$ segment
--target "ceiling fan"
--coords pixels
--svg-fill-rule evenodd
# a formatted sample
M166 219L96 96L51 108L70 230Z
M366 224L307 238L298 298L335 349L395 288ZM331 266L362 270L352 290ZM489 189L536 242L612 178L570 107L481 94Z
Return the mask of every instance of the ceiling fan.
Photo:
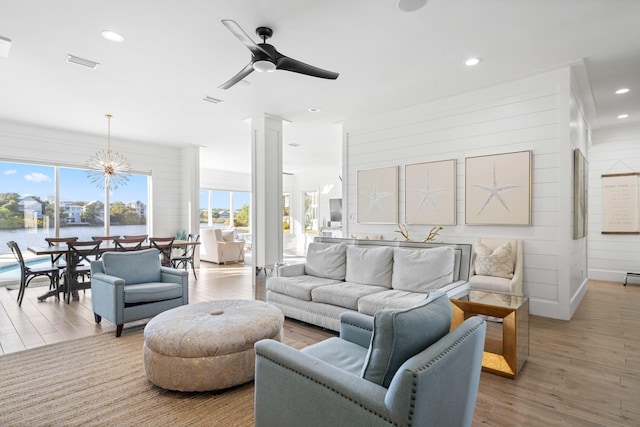
M219 86L220 89L228 89L243 79L248 75L255 70L261 72L271 72L277 70L284 70L321 78L330 79L336 79L339 75L339 73L328 71L299 61L286 56L277 51L274 46L265 42L273 35L272 29L267 27L257 27L256 34L262 39L262 43L256 44L243 30L234 20L222 20L221 21L251 52L251 61L238 73L226 82Z

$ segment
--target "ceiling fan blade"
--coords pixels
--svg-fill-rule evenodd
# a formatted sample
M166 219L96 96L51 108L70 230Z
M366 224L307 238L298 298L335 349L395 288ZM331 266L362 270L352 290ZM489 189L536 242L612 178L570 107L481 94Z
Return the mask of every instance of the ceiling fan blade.
M259 53L269 55L266 51L256 44L236 22L232 20L225 19L221 21L241 42L255 55L256 53L261 54Z
M243 79L247 76L254 71L252 61L239 72L229 80L218 87L218 88L223 89L227 89L231 87Z
M339 73L334 72L322 69L279 54L279 56L276 61L276 69L289 71L316 77L328 79L337 79Z

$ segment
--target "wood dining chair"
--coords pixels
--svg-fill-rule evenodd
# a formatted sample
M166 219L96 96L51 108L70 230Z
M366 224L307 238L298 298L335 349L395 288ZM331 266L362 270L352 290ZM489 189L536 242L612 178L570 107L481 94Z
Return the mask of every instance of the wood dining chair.
M177 268L184 267L185 270L187 270L190 264L195 278L197 281L197 277L194 264L194 257L196 245L193 244L184 246L182 254L171 258L171 264L173 268ZM194 243L198 242L200 238L200 234L189 234L187 238L187 242Z
M171 254L173 247L174 237L150 237L149 240L152 247L157 249L160 251L161 261L162 266L171 266Z
M147 237L140 236L140 237L116 239L114 241L116 251L134 251L142 249L142 245L146 238Z
M59 281L59 271L57 267L53 266L43 267L39 268L35 267L30 267L26 264L18 244L14 241L9 241L7 244L18 262L21 272L19 292L17 299L18 305L20 308L25 292L26 288L33 279L37 277L48 277L50 281L50 289L57 289Z
M67 244L69 249L69 264L66 269L64 290L66 303L70 303L71 294L80 290L85 290L90 288L90 282L89 278L91 261L99 258L100 254L100 247L102 240L95 241L84 241L70 242ZM80 282L81 276L83 280Z

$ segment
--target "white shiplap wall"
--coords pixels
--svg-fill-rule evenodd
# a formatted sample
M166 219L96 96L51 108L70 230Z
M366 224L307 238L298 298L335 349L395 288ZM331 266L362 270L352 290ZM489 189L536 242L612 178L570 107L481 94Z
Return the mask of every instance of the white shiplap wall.
M192 194L185 194L185 168L198 170L198 153L189 146L176 146L158 145L118 139L112 136L111 143L112 149L125 155L131 164L132 171L151 175L151 181L149 215L149 231L151 235L174 236L176 232L189 229L189 208ZM98 150L106 148L106 137L73 132L30 124L5 121L0 121L0 159L7 161L14 161L84 168L88 158ZM197 207L197 197L195 201Z
M608 174L640 172L640 125L635 125L619 126L599 129L594 131L592 137L593 143L589 158L589 250L589 278L622 282L627 272L640 272L640 235L602 235L602 174Z
M571 71L567 68L487 88L433 101L374 117L345 123L343 138L344 214L347 233L382 233L386 239L403 238L395 231L396 225L357 224L356 187L357 171L399 165L399 220L404 223L404 168L406 164L452 159L457 161L457 225L444 227L439 239L447 242L472 243L479 237L505 237L522 239L524 243L524 292L531 300L531 313L568 320L580 299L578 292L584 281L577 278L573 271L562 266L577 264L579 269L587 255L581 248L586 243L572 244L572 177L572 148L582 143L572 140L569 127L576 113L569 107L573 99ZM532 187L532 226L465 226L464 203L464 170L466 157L512 152L530 150L533 154ZM431 226L409 225L411 235L415 240L426 236Z

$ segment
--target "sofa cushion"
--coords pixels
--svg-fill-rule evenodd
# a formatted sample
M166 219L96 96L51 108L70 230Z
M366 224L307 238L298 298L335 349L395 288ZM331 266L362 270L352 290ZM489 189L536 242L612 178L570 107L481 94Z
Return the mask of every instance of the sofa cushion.
M360 376L367 352L367 348L361 346L349 341L336 337L332 337L315 344L313 344L302 349L300 351L323 361L345 372L358 376Z
M146 249L146 250L127 252L107 252L102 255L101 259L105 274L117 277L125 280L125 285L161 281L161 268L159 256L159 251L156 249Z
M135 303L142 303L166 300L177 298L182 298L183 294L182 284L167 282L151 282L147 283L142 283L125 286L124 297L124 301L126 304Z
M347 257L345 280L351 282L391 288L391 282L393 266L393 247L365 247L349 246L346 251Z
M420 305L411 308L399 310L379 310L374 317L374 328L371 343L361 376L368 380L384 387L388 387L398 368L407 360L427 348L449 332L452 312L451 304L446 294L439 292L431 292L425 302Z
M302 300L311 301L312 298L311 294L312 290L318 287L334 284L338 282L337 280L305 275L300 276L282 277L269 277L267 281L267 289L274 292L294 297Z
M358 300L363 297L370 294L384 291L389 288L381 286L375 286L364 284L349 282L340 282L338 283L314 288L311 292L312 302L329 304L347 308L357 310L358 306Z
M312 276L330 278L328 279L344 280L346 269L346 252L347 246L343 243L336 244L311 242L309 245L307 252L305 268L305 273Z
M363 297L358 300L358 311L363 314L374 316L377 311L384 309L402 309L412 307L423 303L428 295L428 293L422 293L410 292L392 289L388 289L384 291L372 294Z
M453 282L455 263L455 254L453 248L449 247L441 247L430 249L412 249L394 248L392 283L392 288L412 292L427 292L431 290L440 288L445 285Z
M492 276L496 277L509 278L513 278L514 265L512 255L512 250L511 243L507 242L499 246L494 250L485 245L480 242L477 242L474 249L475 253L475 273L478 275Z

